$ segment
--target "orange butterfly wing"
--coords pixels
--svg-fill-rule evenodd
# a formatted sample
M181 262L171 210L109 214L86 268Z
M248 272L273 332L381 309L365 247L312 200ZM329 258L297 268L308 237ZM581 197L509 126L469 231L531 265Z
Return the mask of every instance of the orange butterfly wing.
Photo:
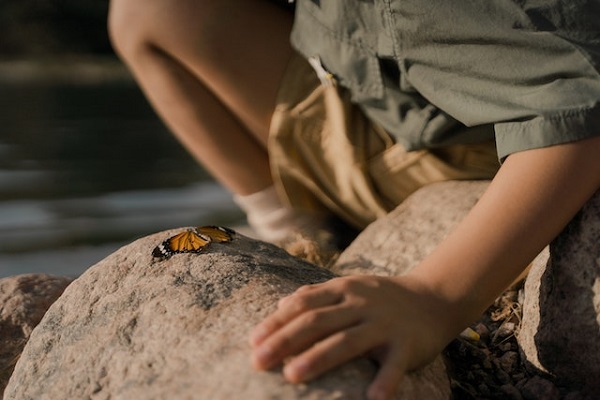
M219 226L202 226L182 232L171 237L164 241L153 249L152 256L159 258L168 258L177 253L200 253L212 242L222 243L231 241L235 233L232 229Z
M174 236L168 240L169 247L171 251L176 252L198 252L205 246L211 242L210 238L190 230L179 234Z
M235 233L233 230L225 227L217 226L203 226L195 228L196 232L200 235L208 236L212 241L219 243L228 242L232 240Z
M194 230L188 230L175 235L162 242L161 244L155 247L152 253L153 257L168 258L173 255L179 253L200 253L205 247L211 243L212 239L208 236Z

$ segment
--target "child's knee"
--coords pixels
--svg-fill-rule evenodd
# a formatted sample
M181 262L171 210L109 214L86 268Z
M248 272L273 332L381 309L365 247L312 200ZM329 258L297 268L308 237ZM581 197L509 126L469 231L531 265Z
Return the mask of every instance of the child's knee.
M127 59L139 49L149 45L149 36L152 23L151 19L153 14L147 10L151 3L146 5L144 1L134 0L111 0L108 18L108 31L110 39L114 49L122 58Z
M170 53L181 55L191 50L198 55L209 55L222 50L218 43L218 38L226 27L231 11L231 5L222 5L217 2L202 0L156 0L152 1L138 0L111 0L108 22L109 35L115 51L127 62L134 62L138 56L152 50L165 49Z
M110 5L108 19L108 33L114 49L122 58L129 62L134 61L137 55L152 49L161 47L160 39L170 32L169 24L176 24L180 5L177 0L159 0L155 1L137 0L110 0Z

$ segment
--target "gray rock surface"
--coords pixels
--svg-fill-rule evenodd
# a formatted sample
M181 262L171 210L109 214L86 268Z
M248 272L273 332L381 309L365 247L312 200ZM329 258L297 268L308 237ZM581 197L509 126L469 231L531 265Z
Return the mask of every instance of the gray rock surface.
M526 281L522 328L519 337L519 342L526 357L535 368L553 375L558 382L566 386L580 389L584 388L591 393L600 393L600 190L592 198L562 232L551 244L548 263L538 263L531 271Z
M285 382L279 371L257 372L250 367L247 337L250 329L274 308L277 300L303 284L323 281L333 276L330 272L301 261L274 247L239 235L230 243L212 244L204 254L178 254L167 260L153 259L151 250L174 231L148 236L122 248L93 267L71 284L60 298L54 303L33 333L17 365L6 390L5 399L57 399L68 398L115 399L192 399L362 399L376 367L366 359L355 360L306 385L292 385ZM434 363L406 377L397 398L404 399L448 399L450 393L447 375L442 361L438 358Z
M600 191L586 205L557 239L552 244L552 254L547 247L534 261L525 286L522 322L518 335L518 343L528 362L535 367L523 384L532 382L526 385L528 398L544 398L552 383L534 375L547 372L553 375L552 381L563 387L565 393L575 393L587 386L588 392L600 394ZM486 189L489 181L474 182L446 182L428 186L416 192L388 216L368 226L340 257L332 270L339 274L353 274L367 272L386 276L403 274L415 266L437 246L469 211ZM524 366L520 363L507 370L524 371ZM538 385L545 381L546 386Z
M150 257L151 249L174 231L143 238L121 249L92 268L70 286L48 312L31 336L6 391L6 399L103 398L211 398L360 399L376 368L366 359L356 360L307 385L290 385L283 380L279 371L257 372L249 368L247 335L252 326L274 308L277 300L303 284L322 281L333 277L332 273L293 258L275 247L238 235L232 243L212 245L207 253L177 255L162 261ZM500 388L506 396L529 398L545 395L557 397L565 394L588 399L590 393L598 393L600 371L600 197L598 192L557 239L535 261L526 283L522 327L517 332L521 351L535 370L549 373L550 380L523 373L521 364L513 366L515 379L521 377L517 385L506 384ZM334 267L337 274L373 273L381 275L404 274L435 248L476 202L489 183L485 182L449 182L432 185L417 192L387 217L369 226L340 257ZM14 292L40 300L40 287L32 277L17 285L12 277L12 284L0 280L1 329L7 333L6 321L23 321L25 316L32 318L33 324L10 324L21 328L20 347L54 298L38 307L14 306ZM433 364L409 376L397 398L449 399L448 378L440 358Z
M26 274L0 279L0 399L5 387L13 370L14 366L33 330L40 321L52 303L57 299L72 280L68 278L52 276L44 274Z

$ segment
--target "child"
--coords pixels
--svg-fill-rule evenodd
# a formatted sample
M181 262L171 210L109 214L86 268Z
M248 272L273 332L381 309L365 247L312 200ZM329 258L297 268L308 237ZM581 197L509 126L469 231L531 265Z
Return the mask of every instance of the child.
M359 229L392 209L414 190L428 183L446 179L494 178L484 196L454 232L412 272L400 277L353 276L305 287L280 302L276 311L255 328L250 338L255 368L270 369L292 355L283 372L290 382L304 382L354 357L368 353L378 360L381 366L368 391L369 399L390 399L405 373L432 360L457 333L479 316L492 301L557 234L600 186L600 79L598 69L600 58L600 13L597 2L583 0L501 1L298 0L294 15L268 0L168 1L112 0L109 25L115 47L129 66L155 108L176 135L216 178L232 191L249 220L263 238L277 242L299 232L309 235L321 229L322 212L332 212ZM293 45L313 66L296 56L289 43L290 31Z

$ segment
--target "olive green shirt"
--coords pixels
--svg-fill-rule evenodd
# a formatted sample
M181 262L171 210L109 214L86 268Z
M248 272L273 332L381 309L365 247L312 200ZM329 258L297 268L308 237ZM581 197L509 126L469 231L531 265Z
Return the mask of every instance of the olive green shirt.
M409 150L490 140L495 136L500 160L514 152L574 141L600 134L600 0L589 0L298 0L291 43L306 57L318 56L326 69L351 91L353 100L371 118L380 124ZM493 129L455 129L462 124L466 126L492 125Z

